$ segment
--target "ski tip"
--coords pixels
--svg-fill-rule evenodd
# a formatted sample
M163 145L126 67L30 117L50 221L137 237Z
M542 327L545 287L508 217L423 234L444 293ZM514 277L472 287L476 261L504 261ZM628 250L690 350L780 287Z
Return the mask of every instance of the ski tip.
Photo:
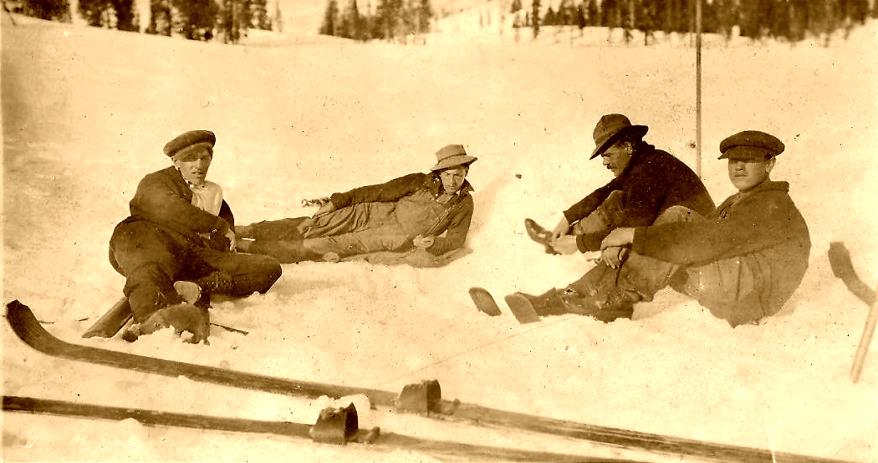
M522 324L532 323L540 321L540 317L536 312L530 300L520 293L514 293L505 297L505 300L516 319Z
M473 287L469 289L469 294L475 305L478 310L490 316L497 316L501 315L501 311L495 300L488 291L483 288L477 287Z

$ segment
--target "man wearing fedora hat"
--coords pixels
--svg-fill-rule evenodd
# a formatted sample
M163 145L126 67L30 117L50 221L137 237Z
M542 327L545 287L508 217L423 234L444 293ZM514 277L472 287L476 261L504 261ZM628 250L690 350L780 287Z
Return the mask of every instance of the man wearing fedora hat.
M764 132L750 130L734 134L720 143L721 159L727 159L729 179L738 191L705 217L683 206L668 208L654 225L616 228L603 239L602 248L632 246L630 256L614 270L601 262L581 279L562 290L554 289L541 296L516 293L505 298L514 312L539 314L580 313L608 321L617 317L630 317L634 303L651 300L656 292L666 286L696 299L715 316L725 320L732 326L754 322L778 312L800 284L808 266L810 240L807 225L789 195L789 183L769 179L777 157L786 148L778 138Z
M261 222L236 228L239 246L251 252L271 255L286 263L313 260L335 261L345 257L383 251L398 252L421 249L433 256L441 256L463 246L468 232L473 211L472 189L466 179L469 167L478 158L468 155L463 145L450 144L436 152L437 162L428 173L415 173L394 179L386 183L361 187L342 193L334 193L313 217L303 217Z
M578 250L582 252L599 250L601 241L615 227L642 226L652 224L661 213L672 206L681 205L705 215L714 209L714 204L701 180L688 166L670 154L642 141L649 128L643 125L633 125L625 115L609 114L601 117L593 132L595 147L589 158L602 157L603 165L613 173L613 179L564 211L562 219L552 231L545 230L529 218L524 221L529 236L546 247L547 252L569 254ZM616 264L624 257L624 248L604 250L602 258L605 262Z
M136 325L129 333L144 334L172 325L179 331L191 331L194 335L192 342L206 341L209 326L206 306L210 294L221 294L239 297L268 290L281 275L280 265L275 259L265 256L235 253L234 218L219 185L206 180L216 139L212 131L196 130L183 133L164 145L164 152L172 161L173 165L145 176L140 182L130 205L130 216L117 225L110 240L109 260L117 271L127 278L124 288Z

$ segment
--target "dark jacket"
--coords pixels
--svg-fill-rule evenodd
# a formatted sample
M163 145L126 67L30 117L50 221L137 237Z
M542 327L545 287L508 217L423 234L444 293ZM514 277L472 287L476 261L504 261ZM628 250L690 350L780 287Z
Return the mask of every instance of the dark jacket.
M788 194L789 183L766 181L750 190L733 195L707 216L708 220L701 222L673 223L636 228L632 248L635 252L661 260L684 265L701 265L714 261L741 256L752 271L762 289L760 300L768 315L776 312L799 285L807 268L811 243L806 223Z
M130 214L122 223L129 223L139 221L147 221L156 225L174 238L188 240L191 244L202 245L206 244L217 250L228 250L230 244L222 233L226 227L230 228L234 227L234 219L231 209L224 200L218 217L191 204L193 194L180 172L173 166L146 175L139 183L134 198L129 202ZM203 235L210 235L207 240Z
M393 202L397 204L395 214L400 226L413 237L419 234L436 236L434 243L428 250L431 254L440 255L464 246L474 209L471 186L467 181L448 203L441 205L436 201L442 190L441 180L435 174L413 173L382 184L361 187L342 193L333 193L329 199L337 209L357 204L373 202ZM445 232L444 238L438 236Z
M704 185L695 173L684 163L670 154L646 143L641 143L636 149L628 165L621 175L579 201L564 212L566 219L572 224L586 217L605 201L612 191L620 190L624 192L624 206L621 223L612 224L615 227L631 227L651 225L661 213L671 206L679 205L687 207L703 215L707 215L714 209L715 205ZM604 235L578 235L577 242L579 249L583 252L601 249L599 245Z

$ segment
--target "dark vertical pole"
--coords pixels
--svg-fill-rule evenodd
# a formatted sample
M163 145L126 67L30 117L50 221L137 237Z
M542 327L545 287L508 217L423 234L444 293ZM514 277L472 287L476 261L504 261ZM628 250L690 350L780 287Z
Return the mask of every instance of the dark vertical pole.
M696 157L695 166L696 174L701 177L702 138L701 83L702 74L701 67L701 52L702 42L701 38L702 26L702 0L696 0Z

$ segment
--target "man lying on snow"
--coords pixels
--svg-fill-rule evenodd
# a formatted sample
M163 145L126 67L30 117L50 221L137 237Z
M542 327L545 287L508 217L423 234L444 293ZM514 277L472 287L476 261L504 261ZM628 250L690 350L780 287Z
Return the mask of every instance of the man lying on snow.
M317 211L313 218L303 217L261 222L235 228L239 238L249 238L255 241L240 239L237 246L250 252L271 255L285 263L313 260L336 261L341 258L383 251L403 252L414 251L438 258L462 247L465 242L474 208L470 184L465 180L470 166L477 158L468 155L462 145L446 145L436 153L438 161L429 174L413 173L382 184L356 188L347 192L332 194L329 201Z
M123 293L128 297L136 325L132 331L135 335L153 332L163 327L174 326L178 332L189 331L193 333L192 343L206 340L209 333L209 318L206 308L211 293L238 296L267 291L281 275L281 267L275 259L265 256L235 253L234 219L230 208L223 198L222 187L205 179L212 160L215 135L203 129L184 133L167 143L163 152L172 159L173 165L145 176L140 182L129 206L131 215L116 226L110 241L110 262L117 271L126 277Z
M721 159L728 159L728 176L738 191L705 218L690 209L679 206L667 209L652 226L616 228L603 240L601 248L631 246L631 253L622 265L613 267L601 263L563 290L553 289L540 296L517 293L507 296L506 301L514 311L533 311L541 315L575 313L592 316L606 322L619 317L631 318L634 303L651 300L657 291L669 285L675 290L695 298L715 316L726 320L732 326L753 322L778 312L800 284L808 265L810 241L807 225L788 194L789 183L770 181L769 175L784 144L772 135L757 131L744 131L731 136L720 143Z
M526 230L532 239L546 246L547 252L566 254L599 250L603 238L614 228L651 225L661 213L674 205L684 206L704 215L709 213L716 207L706 188L696 174L685 164L667 152L658 149L642 140L649 127L641 125L632 125L626 115L610 114L600 118L593 132L595 147L589 159L601 156L604 166L613 172L615 178L566 210L563 217L553 231L549 232L530 219L525 220ZM608 264L618 264L628 249L612 247L604 250L601 258Z

